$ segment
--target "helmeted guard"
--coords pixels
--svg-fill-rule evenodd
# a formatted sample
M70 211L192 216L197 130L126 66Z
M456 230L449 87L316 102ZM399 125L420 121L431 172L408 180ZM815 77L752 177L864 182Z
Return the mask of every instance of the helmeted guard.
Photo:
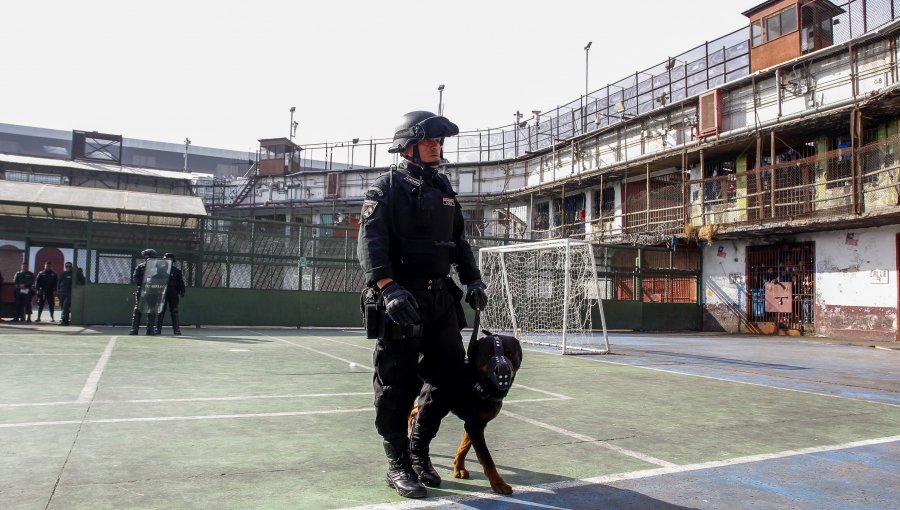
M185 297L186 288L182 271L174 265L176 259L174 253L165 253L164 258L172 262L165 294L165 298L162 310L157 319L156 332L161 334L163 322L167 308L170 313L173 331L173 335L181 335L178 306L181 298Z
M423 485L438 486L441 481L428 459L428 445L437 432L440 421L449 411L450 388L462 378L465 354L460 333L465 321L460 303L462 292L449 277L451 265L456 265L459 276L482 308L487 299L471 248L465 238L463 213L448 178L437 170L443 161L442 146L444 138L458 134L458 127L444 117L425 111L416 111L403 115L389 152L401 154L406 163L380 176L365 194L360 221L358 256L369 287L375 291L386 314L375 322L379 330L374 355L375 424L390 463L386 482L403 497L424 497L427 492ZM420 410L411 435L407 437L407 417L425 379L434 390L419 402Z
M145 270L148 261L157 257L157 252L153 249L147 248L140 253L144 261L137 265L134 270L132 276L132 283L137 286L134 293L135 299L135 306L133 312L131 328L128 335L137 335L139 331L142 316L141 307L141 295L143 287ZM146 334L151 335L155 334L156 314L148 314L148 321Z

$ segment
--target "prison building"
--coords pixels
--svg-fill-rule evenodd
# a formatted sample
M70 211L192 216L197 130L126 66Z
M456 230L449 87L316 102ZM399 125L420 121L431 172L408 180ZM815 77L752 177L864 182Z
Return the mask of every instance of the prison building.
M624 322L610 326L634 329L675 329L887 339L898 338L898 255L900 251L900 170L896 156L900 143L900 73L898 55L900 23L894 2L864 0L836 3L825 0L768 0L744 12L746 25L676 55L659 55L659 63L641 71L622 70L624 77L559 106L517 115L515 124L460 134L445 141L446 171L463 205L467 231L479 244L573 237L597 243L604 305ZM256 161L242 174L217 183L195 182L194 191L217 217L285 225L316 224L311 237L333 243L325 264L351 263L363 193L395 161L385 155L390 138L297 144L290 139L261 139ZM315 277L297 288L335 290ZM301 250L297 253L312 263L318 256Z

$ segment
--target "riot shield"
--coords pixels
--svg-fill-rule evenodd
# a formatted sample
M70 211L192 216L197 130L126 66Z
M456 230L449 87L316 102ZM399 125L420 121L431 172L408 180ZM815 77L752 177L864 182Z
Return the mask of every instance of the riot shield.
M157 314L161 312L163 305L171 267L171 261L166 259L149 259L146 263L140 301L140 309L142 313L151 314Z

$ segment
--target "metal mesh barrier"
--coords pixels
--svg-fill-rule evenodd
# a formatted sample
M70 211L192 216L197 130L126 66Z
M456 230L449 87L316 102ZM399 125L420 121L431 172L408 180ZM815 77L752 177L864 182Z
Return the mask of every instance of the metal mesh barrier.
M716 88L750 74L750 28L744 27L668 58L664 61L592 91L586 95L535 113L523 121L485 130L464 132L456 137L448 138L444 147L445 158L454 163L474 163L507 160L550 147L554 142L585 134L623 121L631 117L663 108L672 103ZM385 166L391 163L388 158L377 159L391 142L390 138L305 144L302 164L304 168L339 170L365 164L370 167ZM900 15L900 0L854 0L847 2L834 2L843 12L834 17L832 26L833 42L837 45L878 29Z

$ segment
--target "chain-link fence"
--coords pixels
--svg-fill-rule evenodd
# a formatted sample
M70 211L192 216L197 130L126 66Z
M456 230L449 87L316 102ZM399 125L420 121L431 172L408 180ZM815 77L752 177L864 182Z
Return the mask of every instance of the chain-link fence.
M560 140L588 133L718 87L750 74L750 28L744 27L668 58L658 64L636 72L578 98L533 113L523 121L485 130L469 131L445 140L444 154L452 163L474 163L507 160L550 147ZM392 162L383 156L392 138L304 144L304 168L322 168L322 161L327 169L336 170L363 165L372 167L387 166ZM900 16L900 0L854 0L842 3L834 2L842 12L834 16L831 29L834 44L840 44L875 30Z

